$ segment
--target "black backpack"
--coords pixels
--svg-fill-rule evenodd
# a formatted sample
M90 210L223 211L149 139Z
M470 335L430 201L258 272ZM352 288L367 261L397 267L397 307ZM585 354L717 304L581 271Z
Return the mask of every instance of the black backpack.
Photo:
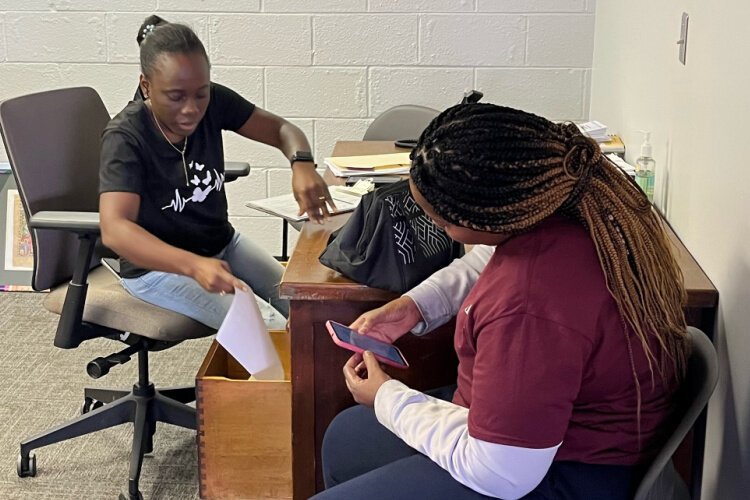
M436 271L444 267L463 254L463 246L453 240L427 217L411 195L407 179L366 193L351 217L335 236L320 257L320 262L326 266L357 282L376 288L402 293L412 288Z

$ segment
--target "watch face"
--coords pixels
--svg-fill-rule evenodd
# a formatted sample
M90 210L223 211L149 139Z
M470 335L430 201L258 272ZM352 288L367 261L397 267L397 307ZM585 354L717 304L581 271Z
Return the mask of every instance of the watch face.
M309 152L301 151L297 151L292 157L291 162L298 161L310 161L310 162L314 161L313 155Z

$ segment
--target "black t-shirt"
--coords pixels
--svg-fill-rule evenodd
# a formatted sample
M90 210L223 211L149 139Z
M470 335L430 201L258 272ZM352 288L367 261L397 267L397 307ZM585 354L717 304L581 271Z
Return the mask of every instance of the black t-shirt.
M100 162L100 192L132 192L140 195L140 208L137 220L139 225L166 243L203 256L214 256L229 243L234 231L228 219L226 194L224 188L224 162L222 130L236 131L245 123L255 109L254 105L235 92L216 83L211 83L209 106L197 129L188 137L185 155L186 171L181 154L183 142L171 146L157 127L150 111L141 99L131 102L109 122L103 133ZM149 272L121 258L121 275L129 279Z

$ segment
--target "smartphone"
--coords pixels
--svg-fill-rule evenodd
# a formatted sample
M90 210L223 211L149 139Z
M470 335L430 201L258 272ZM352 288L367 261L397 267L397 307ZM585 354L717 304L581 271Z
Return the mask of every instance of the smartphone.
M400 368L407 368L409 365L400 350L396 347L392 345L359 333L342 324L330 320L326 322L326 326L334 342L338 345L352 351L360 353L366 350L371 351L379 361Z

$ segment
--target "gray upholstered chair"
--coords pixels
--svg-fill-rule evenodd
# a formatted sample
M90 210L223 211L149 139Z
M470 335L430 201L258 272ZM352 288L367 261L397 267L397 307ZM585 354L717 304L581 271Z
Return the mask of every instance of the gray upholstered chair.
M377 116L367 129L362 140L370 141L383 140L396 140L400 139L413 140L418 139L422 132L426 127L439 113L437 110L427 107L416 105L399 105L388 109Z
M54 343L58 348L71 349L92 338L105 337L126 343L127 347L119 352L92 360L86 368L90 376L97 379L107 373L112 366L128 361L132 355L138 355L139 377L132 390L86 389L82 416L21 442L16 472L22 477L36 475L36 458L31 450L128 422L134 423L134 437L131 455L128 489L120 498L139 498L138 483L144 454L152 451L156 421L196 429L195 409L186 404L196 399L193 386L156 391L148 376L148 352L169 347L184 340L211 335L214 330L179 314L153 306L130 296L119 284L116 276L99 264L99 246L98 181L100 136L110 117L98 94L92 88L70 88L39 93L6 100L0 104L0 128L33 238L34 262L32 285L35 290L51 289L44 306L60 316ZM227 179L247 174L249 167L245 164L233 164Z
M690 500L690 494L686 485L674 468L671 458L706 406L718 381L718 365L716 352L711 342L704 333L696 328L688 327L690 337L692 341L693 350L689 360L686 377L678 393L677 401L678 405L677 418L674 429L647 470L634 496L635 500Z

